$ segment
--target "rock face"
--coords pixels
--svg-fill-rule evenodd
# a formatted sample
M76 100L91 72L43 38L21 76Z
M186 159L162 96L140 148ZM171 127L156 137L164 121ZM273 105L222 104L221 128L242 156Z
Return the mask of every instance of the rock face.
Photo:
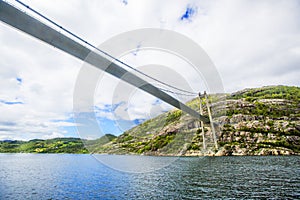
M224 124L219 136L219 143L224 147L219 151L222 151L218 154L245 155L291 155L299 153L299 149L300 137L299 130L296 129L297 124L299 124L299 119L289 118L284 117L280 118L264 117L265 116L256 117L240 114L231 116L230 123Z
M278 86L280 87L268 87L243 91L229 96L229 98L235 97L235 100L230 100L227 105L228 111L227 116L222 118L217 119L223 126L219 134L219 144L223 147L218 151L217 155L292 155L299 154L300 150L300 132L298 128L300 120L299 88L295 87L290 88L288 87Z
M199 156L207 155L218 156L241 155L300 155L300 87L274 86L254 89L246 89L232 94L210 95L211 106L217 137L218 148L216 149L212 135L210 125L205 125L202 133L199 121L183 113L179 110L174 110L147 121L136 127L126 132L111 142L98 149L98 153L136 154L155 155L170 155ZM200 107L198 99L194 99L186 104L196 110ZM204 103L204 115L208 114Z

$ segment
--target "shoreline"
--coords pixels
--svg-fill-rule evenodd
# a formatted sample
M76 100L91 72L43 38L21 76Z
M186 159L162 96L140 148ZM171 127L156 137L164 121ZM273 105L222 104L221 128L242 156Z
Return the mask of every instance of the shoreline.
M14 152L0 152L0 155L7 154L18 154L23 155L27 154L38 155L94 155L113 156L136 156L155 157L267 157L265 156L270 157L268 156L274 157L278 157L282 156L286 157L291 156L300 156L300 154L294 153L296 154L282 155L215 155L211 154L205 155L154 155L136 154L118 154L100 153L36 153L32 152L30 153L18 152L12 153Z

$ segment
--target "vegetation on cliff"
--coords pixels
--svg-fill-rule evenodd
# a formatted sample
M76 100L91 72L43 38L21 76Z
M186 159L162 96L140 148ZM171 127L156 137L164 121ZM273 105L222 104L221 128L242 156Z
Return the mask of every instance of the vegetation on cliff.
M231 94L226 94L210 95L211 108L217 132L218 145L218 149L215 149L211 131L210 125L205 125L204 130L204 139L206 147L204 150L202 130L198 121L179 110L174 110L147 121L136 127L126 132L110 142L98 148L98 153L129 154L162 155L185 155L189 156L198 155L291 155L300 153L300 87L278 86L269 86L264 88L247 89ZM199 100L196 98L186 104L194 109L199 110ZM203 103L204 115L207 115L205 100Z

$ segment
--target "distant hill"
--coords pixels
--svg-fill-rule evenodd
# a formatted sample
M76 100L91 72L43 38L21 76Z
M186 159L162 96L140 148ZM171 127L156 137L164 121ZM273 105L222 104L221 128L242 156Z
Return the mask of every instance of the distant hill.
M57 138L45 140L37 139L32 140L28 141L14 141L10 140L0 141L0 153L91 153L87 150L90 148L96 148L97 146L101 146L109 142L117 136L107 134L100 138L95 140L83 140L79 138Z
M184 113L176 109L149 120L127 131L118 137L98 148L95 153L128 154L161 155L183 155L187 156L210 155L287 155L300 154L300 88L287 86L268 86L263 88L247 89L231 94L226 94L210 95L211 109L214 116L215 127L217 131L218 149L214 149L210 125L205 125L205 141L207 146L205 150L203 148L203 137L197 120ZM187 103L192 108L199 111L199 100L197 98ZM204 111L204 115L207 115L207 109L203 102Z

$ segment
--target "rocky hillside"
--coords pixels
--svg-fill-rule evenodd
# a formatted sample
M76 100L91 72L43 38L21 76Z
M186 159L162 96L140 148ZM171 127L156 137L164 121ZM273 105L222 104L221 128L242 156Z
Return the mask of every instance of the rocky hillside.
M300 87L278 86L269 86L264 88L247 89L231 94L226 94L210 95L209 100L213 116L214 125L216 133L218 148L215 147L210 125L205 124L203 137L199 121L178 110L174 110L147 121L117 137L109 142L92 150L96 153L129 154L160 155L184 155L189 156L210 155L289 155L300 154ZM199 99L197 98L188 103L189 106L199 111ZM204 115L208 115L205 100L203 100L202 105L204 109Z

